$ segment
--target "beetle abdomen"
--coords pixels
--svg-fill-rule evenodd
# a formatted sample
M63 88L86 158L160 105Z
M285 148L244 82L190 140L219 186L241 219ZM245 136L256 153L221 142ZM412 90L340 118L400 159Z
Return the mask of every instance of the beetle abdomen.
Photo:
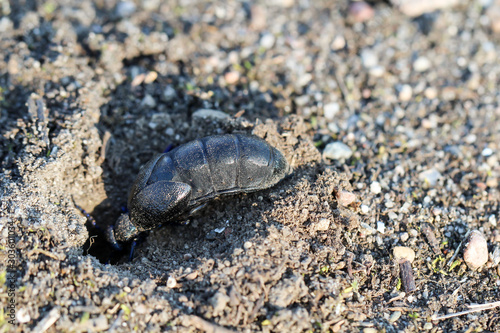
M247 192L267 188L277 183L271 179L275 168L274 164L275 160L285 161L281 153L259 138L235 134L236 135L211 136L194 141L179 147L166 155L172 160L175 173L170 180L188 183L192 188L192 206L216 196L238 192ZM159 162L153 171L152 176L162 167ZM286 170L282 169L282 175L278 180L282 178Z

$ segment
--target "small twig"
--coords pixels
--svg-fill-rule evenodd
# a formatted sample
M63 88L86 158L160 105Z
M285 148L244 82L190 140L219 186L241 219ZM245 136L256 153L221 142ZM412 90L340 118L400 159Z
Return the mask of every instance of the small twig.
M399 263L401 275L401 279L404 289L406 293L412 292L416 290L416 286L414 277L410 261L405 259L399 261Z
M116 319L111 326L108 331L109 332L115 332L120 326L122 322L122 319L124 312L123 308L118 314Z
M447 266L451 266L451 265L454 261L458 254L461 248L464 241L465 240L466 240L471 232L471 230L469 230L463 239L458 246L455 252L448 262L447 265Z
M58 307L56 307L49 311L49 312L42 320L38 322L38 323L32 331L32 332L37 333L42 333L49 329L61 316L61 314Z
M339 67L340 61L336 55L333 55L332 58L335 64L335 68L333 69L333 73L341 92L343 98L350 113L354 115L354 109L351 104L349 97L348 89L347 88L342 77L338 74L337 69Z
M479 312L485 310L493 309L497 307L500 307L500 301L495 302L482 304L474 304L468 305L469 309L469 310L453 313L439 317L436 316L436 313L433 317L432 320L440 320L447 319L459 316L476 312Z
M405 291L404 293L403 291L401 294L390 299L387 303L388 304L393 303L391 302L397 301L403 299L406 295Z
M98 164L102 164L105 161L107 148L109 140L111 137L111 133L108 131L106 131L104 135L102 144L101 149L100 156L98 160Z
M436 255L440 255L442 254L441 250L439 246L439 242L436 237L434 232L431 227L428 223L424 223L421 228L422 233L425 235L428 242L432 250Z
M42 249L39 248L31 250L27 253L28 257L30 257L37 254L42 254L56 260L62 261L65 260L65 256L63 255L59 256L49 251Z
M190 325L191 325L200 330L209 333L234 333L234 331L225 328L209 322L197 316L192 315L188 317L189 326Z

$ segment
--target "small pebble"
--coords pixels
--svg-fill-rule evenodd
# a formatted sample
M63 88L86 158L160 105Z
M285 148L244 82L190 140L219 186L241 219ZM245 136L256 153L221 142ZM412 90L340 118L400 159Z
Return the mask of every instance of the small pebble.
M396 213L392 211L388 213L388 215L389 219L394 220L398 220L398 216L399 217L397 213L396 215Z
M173 100L177 95L176 91L175 90L172 86L167 86L164 90L162 94L162 99L167 102Z
M424 96L428 99L433 99L437 98L438 94L437 90L433 87L427 87L424 92Z
M465 245L463 254L464 260L468 266L472 270L476 270L485 264L488 260L488 247L487 242L483 234L477 230L473 230L469 235Z
M381 221L377 221L377 231L382 234L385 233L385 224Z
M407 232L403 232L400 236L400 240L404 243L405 242L409 239L409 234Z
M370 68L369 73L371 76L376 77L382 77L385 73L386 71L384 67L379 65Z
M497 223L496 216L493 214L489 216L488 221L491 225L496 226L497 226Z
M187 253L185 254L184 255L184 260L189 260L193 258L192 254L188 253Z
M342 160L350 158L352 155L352 150L345 144L339 141L335 141L337 142L330 143L326 146L323 153L323 157L328 159L337 160Z
M122 1L117 4L115 11L117 16L121 18L127 17L131 15L135 12L136 8L136 6L133 2L129 1Z
M221 111L208 109L199 109L192 114L192 118L205 119L220 120L229 119L230 117L229 115Z
M436 185L438 180L442 177L441 173L434 168L432 168L421 172L418 176L419 180L424 183L427 184L432 187Z
M414 251L411 248L402 246L397 246L393 248L393 254L396 260L398 261L404 259L408 260L411 264L414 260L416 255Z
M411 100L413 93L412 87L410 85L406 84L405 84L401 86L398 96L400 101L405 102L407 102Z
M18 322L23 324L28 322L32 319L31 318L26 308L22 308L18 310L16 314L16 318Z
M370 190L373 194L377 194L381 193L381 186L379 182L375 181L373 182L372 182L370 186Z
M166 286L169 288L174 288L177 284L177 282L175 278L171 276L169 276L168 280L167 278L167 282Z
M264 33L266 34L263 34L260 40L260 46L261 46L266 49L269 49L274 46L276 38L275 38L273 34L269 33Z
M376 328L368 327L363 329L363 333L376 333L379 331Z
M249 249L253 246L253 243L249 241L246 241L243 246L244 248L248 250Z
M237 71L231 71L224 74L224 78L227 84L233 84L237 83L240 77L240 73Z
M401 316L402 313L400 311L396 311L392 313L389 319L389 321L393 323L397 321Z
M326 104L325 104L323 110L324 108L324 115L326 119L331 121L334 120L335 117L338 112L339 112L340 108L339 104L335 102L330 103Z
M348 8L349 16L356 22L365 22L373 18L374 14L375 13L373 8L366 2L362 1L354 1L349 4L349 10Z
M329 229L330 224L330 220L325 218L322 219L321 218L317 224L315 229L321 231L325 231Z
M429 59L425 57L421 56L422 57L417 58L413 64L413 67L415 71L419 72L423 72L427 70L431 67L431 63Z
M378 65L378 59L377 55L373 50L364 48L361 52L360 55L363 67L367 69L373 68L374 67Z
M154 98L151 95L147 94L146 94L141 102L141 105L149 108L153 108L156 106L156 102Z
M498 266L500 263L500 247L496 245L492 253L490 253L490 259L492 263L492 267Z
M144 79L144 83L147 84L149 84L153 82L157 79L158 75L158 73L154 71L149 71L151 72L148 72Z
M426 330L431 330L433 328L433 324L429 322L428 322L424 324L423 329Z
M303 95L296 97L294 100L296 105L299 106L305 106L308 102L309 104L310 97L307 95Z
M345 207L349 206L350 204L356 200L356 195L351 192L344 190L342 190L337 193L337 199L339 204Z
M344 37L342 36L336 36L332 42L331 45L332 50L336 51L340 50L344 48L346 44L346 41Z
M370 211L370 207L366 205L362 204L360 208L361 208L361 212L364 214L366 214Z
M490 148L488 147L484 149L483 150L481 154L482 156L487 157L491 156L493 154L493 150Z

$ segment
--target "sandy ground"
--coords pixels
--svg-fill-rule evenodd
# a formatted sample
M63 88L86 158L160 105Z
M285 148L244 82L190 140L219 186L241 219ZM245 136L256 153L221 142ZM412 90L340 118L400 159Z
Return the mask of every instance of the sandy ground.
M211 3L196 0L123 2L112 0L80 1L0 1L0 159L1 163L0 262L0 332L174 331L357 332L490 332L500 330L498 310L489 310L438 321L436 317L468 309L469 304L499 301L498 245L500 153L499 35L492 32L488 1L475 1L414 18L408 17L386 3L374 3L374 17L361 24L346 1L222 1ZM186 225L170 224L143 235L130 261L127 250L118 253L106 242L102 231L116 220L126 206L128 191L139 170L154 154L202 136L227 133L254 133L282 151L295 171L272 189L216 200ZM461 251L451 260L469 230L479 230L486 240L491 259L474 272L466 265ZM408 247L417 253L411 267L417 290L405 293L399 266L392 253L396 246ZM225 112L226 118L199 118L195 112L203 108ZM333 152L329 149L334 141L346 144ZM436 238L433 243L424 231L427 225ZM97 228L77 207L89 212Z

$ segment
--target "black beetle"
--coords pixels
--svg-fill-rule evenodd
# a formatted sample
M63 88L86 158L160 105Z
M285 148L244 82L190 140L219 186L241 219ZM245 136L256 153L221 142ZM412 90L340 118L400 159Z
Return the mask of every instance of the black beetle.
M168 221L179 219L190 215L201 208L209 201L216 197L265 189L275 185L289 173L290 168L282 153L262 139L254 136L232 134L230 135L210 136L184 144L167 153L157 155L142 167L130 191L128 199L128 214L122 214L108 234L109 239L112 243L129 241L141 232L153 229Z

